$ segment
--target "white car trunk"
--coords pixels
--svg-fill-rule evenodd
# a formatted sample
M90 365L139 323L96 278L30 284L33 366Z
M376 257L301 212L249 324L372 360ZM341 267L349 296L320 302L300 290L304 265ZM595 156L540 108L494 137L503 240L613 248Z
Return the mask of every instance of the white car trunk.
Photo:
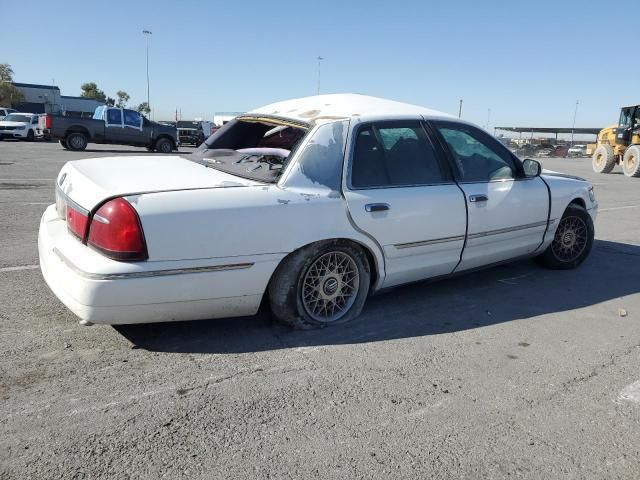
M90 210L107 198L143 193L178 190L229 187L240 187L260 184L260 183L231 175L176 156L133 156L129 157L98 158L68 162L62 169L56 182L65 194L81 207Z

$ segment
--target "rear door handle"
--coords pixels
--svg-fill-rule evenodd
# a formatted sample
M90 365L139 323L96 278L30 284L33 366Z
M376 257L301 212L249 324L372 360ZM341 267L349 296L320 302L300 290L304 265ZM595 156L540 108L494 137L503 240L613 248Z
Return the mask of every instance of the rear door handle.
M365 210L368 212L374 212L387 211L390 209L390 205L386 203L373 203L369 204L365 204Z
M488 196L484 194L475 194L469 196L469 201L472 202L484 202L488 201Z

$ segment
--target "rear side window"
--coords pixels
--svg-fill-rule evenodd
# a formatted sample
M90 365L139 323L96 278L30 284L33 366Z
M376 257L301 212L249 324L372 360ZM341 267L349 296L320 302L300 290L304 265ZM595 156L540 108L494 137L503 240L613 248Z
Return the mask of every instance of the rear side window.
M416 122L400 122L373 124L362 129L357 134L351 173L351 185L355 188L424 185L444 183L449 180L443 175L435 150L420 123Z
M315 132L299 155L289 174L284 183L286 187L299 187L328 189L339 193L340 187L346 138L349 121L338 121L320 126Z
M125 126L128 126L137 128L141 128L141 114L137 112L129 110L124 110L124 122Z
M115 109L111 109L107 110L107 122L108 124L112 124L121 125L122 123L122 114L121 110Z

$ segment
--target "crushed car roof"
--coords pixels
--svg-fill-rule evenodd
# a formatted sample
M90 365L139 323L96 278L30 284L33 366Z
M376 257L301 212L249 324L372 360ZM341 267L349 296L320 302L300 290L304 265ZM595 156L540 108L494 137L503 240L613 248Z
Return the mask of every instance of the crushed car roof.
M327 94L300 98L273 103L244 114L248 116L257 115L270 115L288 118L307 123L314 123L356 116L364 118L386 116L412 116L421 115L427 117L452 117L451 115L438 111L419 106L371 96L356 94Z

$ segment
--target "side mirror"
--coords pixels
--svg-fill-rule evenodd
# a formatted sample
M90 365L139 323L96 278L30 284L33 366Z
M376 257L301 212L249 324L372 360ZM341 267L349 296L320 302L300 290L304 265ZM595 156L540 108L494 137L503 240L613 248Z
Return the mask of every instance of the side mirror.
M539 177L542 171L542 166L538 161L530 159L525 159L523 162L523 166L526 177Z

